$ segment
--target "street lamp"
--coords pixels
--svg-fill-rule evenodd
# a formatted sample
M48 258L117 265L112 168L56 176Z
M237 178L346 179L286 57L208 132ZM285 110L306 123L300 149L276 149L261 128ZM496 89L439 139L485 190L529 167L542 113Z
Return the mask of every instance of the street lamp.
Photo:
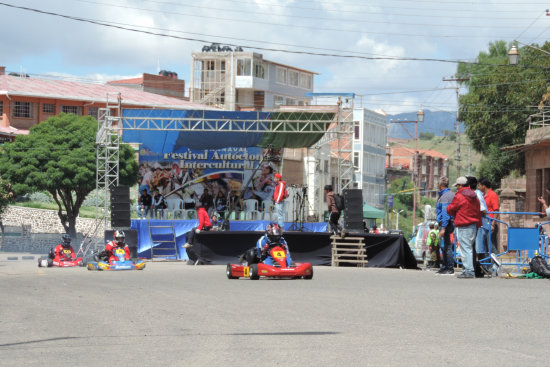
M414 135L415 143L415 149L413 161L413 178L412 176L413 182L413 232L416 222L416 199L417 201L416 194L417 181L418 169L418 157L417 159L418 153L418 123L424 121L425 114L421 108L417 113L417 120L403 120L389 121L392 123L415 123L415 137Z
M396 225L395 229L398 230L399 224L399 217L400 213L401 213L405 210L399 210L401 211L397 212L394 210L393 209L393 213L395 213L396 217Z
M517 46L512 46L508 53L509 60L509 64L512 65L517 65L519 61L519 53L516 47Z

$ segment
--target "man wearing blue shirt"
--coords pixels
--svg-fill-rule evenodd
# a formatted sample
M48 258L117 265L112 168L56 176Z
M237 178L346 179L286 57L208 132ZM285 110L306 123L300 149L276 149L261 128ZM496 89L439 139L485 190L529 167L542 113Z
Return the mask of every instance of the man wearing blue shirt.
M443 237L443 263L440 270L436 273L442 275L450 275L454 274L454 249L450 239L450 235L454 230L453 218L448 214L446 208L450 204L454 197L454 193L449 188L449 179L445 176L440 177L438 184L439 186L438 198L436 206L437 221L440 229L439 234L439 238Z

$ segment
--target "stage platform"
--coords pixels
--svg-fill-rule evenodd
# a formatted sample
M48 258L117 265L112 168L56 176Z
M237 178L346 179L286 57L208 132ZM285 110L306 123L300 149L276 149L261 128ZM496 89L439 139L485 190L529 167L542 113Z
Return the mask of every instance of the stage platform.
M236 262L239 256L249 248L255 246L256 242L263 234L268 221L231 221L229 231L218 231L202 232L196 235L197 244L193 248L205 263L223 265ZM331 265L331 245L330 234L326 232L327 222L304 223L304 231L291 231L293 223L285 223L284 237L289 246L293 260L297 262L309 262L315 265ZM416 260L409 246L402 235L378 234L368 234L363 233L352 235L364 237L368 263L367 267L400 267L410 269L417 268ZM187 254L182 247L185 243L185 233L198 225L197 220L132 220L132 226L137 232L137 253L140 258L151 258L151 227L157 233L156 238L160 229L156 226L165 226L173 224L178 252L178 259L187 260ZM163 229L167 236L172 235L171 229Z

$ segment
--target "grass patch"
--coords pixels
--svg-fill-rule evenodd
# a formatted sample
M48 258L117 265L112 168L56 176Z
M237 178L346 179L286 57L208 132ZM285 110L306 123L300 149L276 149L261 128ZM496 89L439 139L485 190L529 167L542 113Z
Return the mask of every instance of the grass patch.
M14 204L13 206L32 208L39 209L44 209L58 211L58 207L57 204L53 203L35 202L30 201L26 202L19 202ZM79 212L79 216L85 218L96 218L96 207L82 206Z

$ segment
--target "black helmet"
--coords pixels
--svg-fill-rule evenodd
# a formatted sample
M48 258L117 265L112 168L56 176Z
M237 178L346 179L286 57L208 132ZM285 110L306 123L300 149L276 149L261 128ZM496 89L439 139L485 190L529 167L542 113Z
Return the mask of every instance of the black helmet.
M282 231L280 226L276 223L271 223L267 225L265 233L270 243L274 243L279 242L280 239L282 235Z
M125 235L124 231L120 230L116 230L114 234L114 239L117 244L120 245L124 244L125 239Z
M63 243L63 247L69 247L71 243L71 236L68 234L64 234L62 237Z

